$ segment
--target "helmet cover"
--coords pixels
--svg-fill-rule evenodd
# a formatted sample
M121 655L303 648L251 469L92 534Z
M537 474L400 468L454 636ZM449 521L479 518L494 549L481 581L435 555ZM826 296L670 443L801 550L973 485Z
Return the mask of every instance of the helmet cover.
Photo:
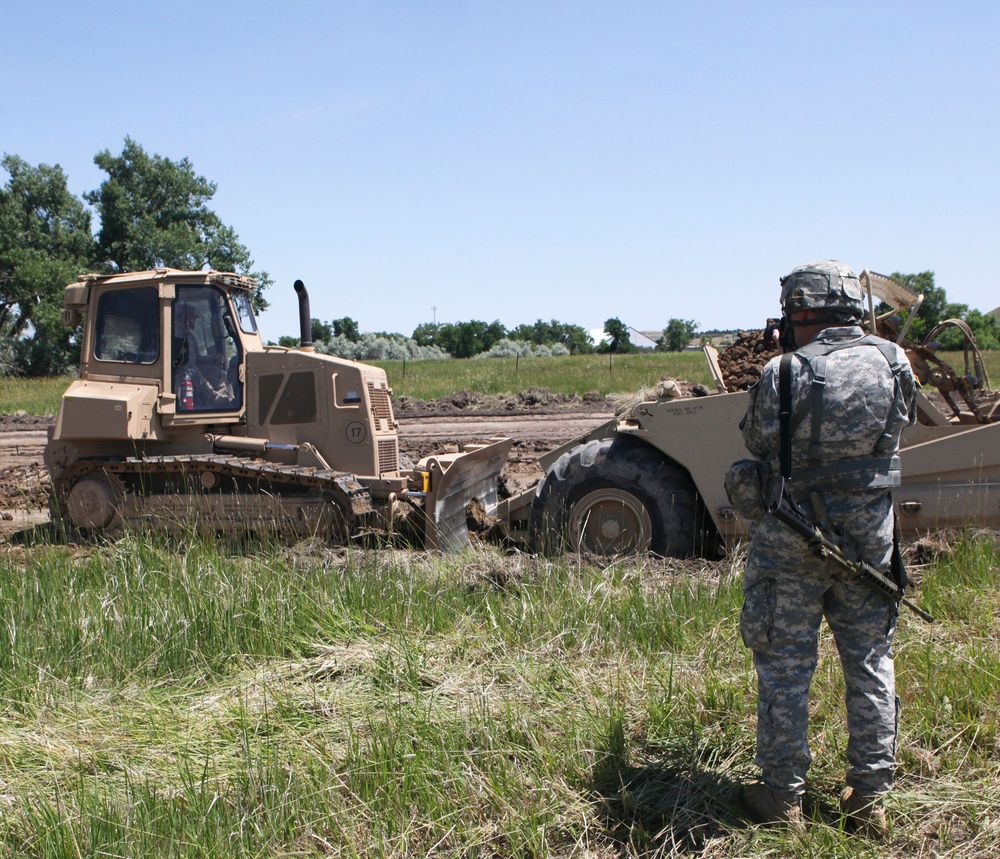
M858 278L852 269L835 260L822 260L796 267L792 272L781 279L781 306L786 316L802 310L826 310L831 318L842 320L860 320L864 314L863 291Z

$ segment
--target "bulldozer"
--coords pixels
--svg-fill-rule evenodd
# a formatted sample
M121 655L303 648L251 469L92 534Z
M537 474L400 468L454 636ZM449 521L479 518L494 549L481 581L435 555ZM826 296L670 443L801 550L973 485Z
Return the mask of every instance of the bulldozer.
M727 390L717 350L707 345L705 353L717 391L707 396L648 400L632 405L626 412L538 458L545 475L535 488L500 502L497 513L509 539L537 550L568 550L607 556L648 552L666 556L718 556L748 535L750 523L740 517L725 495L724 476L732 462L749 457L738 426L747 408L747 392ZM988 378L970 330L959 320L947 320L934 328L919 345L905 337L923 299L892 278L866 269L859 278L868 295L867 328L899 343L905 349L919 383L917 423L904 431L901 442L902 484L893 494L904 536L912 538L935 530L968 526L1000 527L1000 429L997 394L988 391ZM964 335L965 372L956 372L938 356L935 338L946 327L957 327ZM936 388L940 406L927 395Z
M471 504L490 514L497 508L497 482L512 441L501 437L457 452L428 457L410 466L400 462L398 430L386 375L380 368L317 353L312 343L308 291L296 280L301 333L298 349L264 345L252 307L256 283L247 276L215 271L163 270L87 275L64 289L63 323L82 327L80 374L66 390L43 454L51 480L53 518L87 535L112 534L126 524L198 529L206 532L279 530L346 541L375 532L407 535L431 549L454 550L469 544L467 513Z

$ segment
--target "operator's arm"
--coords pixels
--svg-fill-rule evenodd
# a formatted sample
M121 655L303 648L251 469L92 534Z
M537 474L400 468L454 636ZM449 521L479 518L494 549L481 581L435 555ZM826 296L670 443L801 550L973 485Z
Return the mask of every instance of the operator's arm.
M759 459L764 459L777 452L779 435L778 406L778 358L772 360L763 368L760 380L750 389L747 412L740 424L745 445L752 455Z
M890 426L895 425L903 428L914 425L917 417L916 401L917 387L909 360L904 350L897 346L897 358L900 368L896 380L896 389L890 422Z

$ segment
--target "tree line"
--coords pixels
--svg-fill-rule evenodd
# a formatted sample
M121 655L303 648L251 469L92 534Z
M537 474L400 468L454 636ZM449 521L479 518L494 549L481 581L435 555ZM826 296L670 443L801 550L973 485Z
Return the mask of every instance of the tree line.
M349 316L325 322L313 317L311 321L311 336L314 343L326 347L329 353L346 357L372 360L381 358L388 352L397 353L391 344L406 344L409 352L399 353L399 357L441 357L468 358L481 356L502 357L579 354L644 351L631 341L630 328L617 317L606 320L603 331L605 337L595 344L589 332L580 325L540 319L508 329L499 320L489 323L479 320L451 323L420 323L411 335L383 332L362 335L358 322ZM658 351L681 351L688 346L697 328L697 322L671 319L655 347ZM299 341L293 336L283 336L278 341L281 346L295 347Z
M421 323L410 336L380 332L374 335L361 335L358 322L348 317L325 323L312 319L313 342L328 344L330 353L355 358L377 359L391 350L396 357L442 357L469 358L481 355L507 357L532 353L523 351L523 346L547 347L552 350L543 354L625 353L645 350L632 342L629 327L617 317L606 320L603 330L605 337L595 344L587 330L578 325L539 319L533 324L521 324L509 330L497 320L491 323L476 320L454 323ZM991 313L970 309L968 305L948 301L945 290L935 284L933 271L916 274L893 273L892 277L924 299L908 330L907 337L911 342L920 343L943 321L954 319L964 322L972 332L981 351L1000 349L1000 320ZM680 352L698 339L699 324L693 320L671 318L655 342L655 351ZM964 346L963 332L956 327L942 329L935 336L938 349L957 350ZM408 344L409 354L395 352L386 343ZM879 316L890 314L892 309L884 303L875 309ZM296 346L296 338L282 337L280 343L287 346ZM366 349L352 350L350 344L358 344L366 337ZM702 342L711 341L707 333L701 337Z

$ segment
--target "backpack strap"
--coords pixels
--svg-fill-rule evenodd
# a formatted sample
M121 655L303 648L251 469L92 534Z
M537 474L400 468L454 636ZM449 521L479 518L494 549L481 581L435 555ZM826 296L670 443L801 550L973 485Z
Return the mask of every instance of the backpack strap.
M821 450L821 434L824 410L826 378L826 355L818 355L809 362L813 372L813 377L811 385L811 427L809 457L810 461L819 461Z

